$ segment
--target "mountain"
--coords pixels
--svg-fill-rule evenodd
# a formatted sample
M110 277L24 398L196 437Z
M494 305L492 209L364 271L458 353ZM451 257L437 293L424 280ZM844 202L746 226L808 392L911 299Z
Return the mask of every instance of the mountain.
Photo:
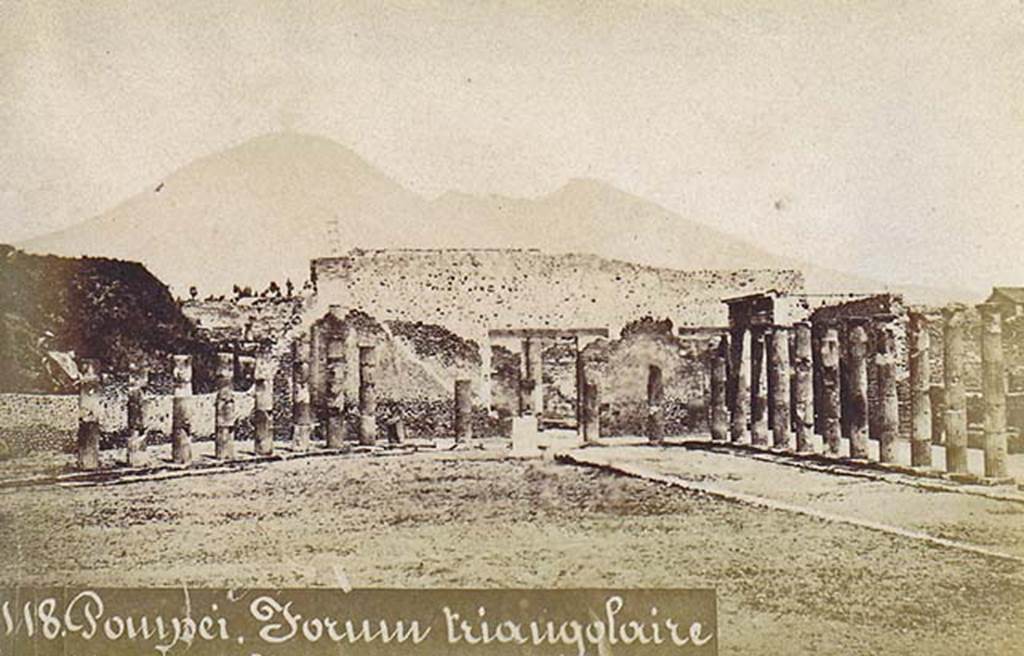
M427 202L386 178L349 150L327 139L289 134L265 136L193 162L106 213L65 230L23 243L24 250L69 255L100 255L141 261L179 295L195 284L203 294L230 290L234 284L264 287L270 280L306 280L311 256L331 254L330 243L364 243L381 247L402 239L423 215Z
M263 288L270 280L306 280L310 258L346 252L349 248L538 247L551 252L582 252L654 266L682 269L793 268L804 270L810 289L856 291L884 289L881 283L776 255L601 182L575 179L551 193L536 199L468 195L451 191L431 201L404 189L347 148L324 138L288 133L264 136L193 162L106 213L68 229L23 243L24 250L72 255L100 255L141 261L179 295L195 284L202 294L225 292L235 284ZM906 290L921 301L949 295L948 291Z

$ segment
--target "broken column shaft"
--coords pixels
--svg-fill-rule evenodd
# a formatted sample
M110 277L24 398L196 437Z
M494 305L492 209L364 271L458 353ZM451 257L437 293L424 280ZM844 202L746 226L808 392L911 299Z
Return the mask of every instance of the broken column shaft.
M911 465L917 467L930 467L932 463L932 418L930 392L931 371L929 358L930 342L927 317L921 313L913 312L909 314L908 349L911 416Z
M236 420L234 390L234 356L229 353L219 353L217 359L217 367L215 379L216 394L215 399L215 459L233 459L235 455L235 432Z
M311 354L309 334L304 334L297 337L293 343L292 354L292 415L293 425L292 429L293 449L303 451L309 449L314 423L311 404L310 385L310 362Z
M192 459L192 452L191 448L195 402L193 395L192 374L192 358L188 355L173 355L172 374L173 378L172 421L172 461L178 464L189 464Z
M967 434L966 393L964 383L964 319L962 306L953 305L943 309L944 324L943 337L943 366L945 397L945 441L946 471L952 473L968 473L967 450Z
M1007 432L1005 366L1002 338L1002 321L998 307L991 304L983 304L978 307L981 319L982 388L984 408L984 475L989 478L1007 478Z
M79 468L87 470L99 468L100 420L102 409L102 392L98 361L93 359L81 359L79 363L80 374L79 385L78 427L77 442L77 464Z
M254 369L254 409L253 416L254 438L254 450L257 455L271 455L273 451L273 369L270 359L265 355L257 357Z
M812 335L810 323L800 322L794 325L795 338L793 360L795 372L795 411L796 447L798 452L810 452L814 450L812 439L815 425Z
M663 375L660 367L652 364L648 368L647 397L647 412L646 435L653 444L663 442L665 429L664 424L664 410L663 406L664 398Z
M148 371L144 369L133 368L129 370L127 415L128 434L126 445L126 460L129 467L137 467L143 465L143 454L145 450L146 428L143 413L143 398L144 390L148 382Z
M789 338L788 331L783 327L775 327L769 334L768 339L770 347L769 354L770 401L772 409L771 417L773 440L773 447L780 449L792 449L790 428L791 418L791 410L790 406L791 396L789 356Z
M727 384L727 360L729 353L729 342L727 337L723 335L716 346L710 351L710 403L709 426L712 440L719 441L726 441L728 437L729 423L729 415L726 396Z
M464 443L469 441L472 437L472 385L469 379L457 379L454 384L454 435L456 443Z
M368 445L375 443L377 436L376 412L377 408L376 379L376 350L374 346L359 346L359 440L361 444Z

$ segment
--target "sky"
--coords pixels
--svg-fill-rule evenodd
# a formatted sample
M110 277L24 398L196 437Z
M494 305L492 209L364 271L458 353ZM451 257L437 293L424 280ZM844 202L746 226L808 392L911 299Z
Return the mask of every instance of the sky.
M447 190L532 197L550 192L574 177L596 178L769 249L837 269L900 283L985 290L994 284L1024 284L1024 0L905 2L724 1L710 2L219 2L184 0L149 2L6 0L0 4L0 242L14 242L76 223L99 214L193 160L269 132L288 130L325 136L350 147L402 185L432 198Z

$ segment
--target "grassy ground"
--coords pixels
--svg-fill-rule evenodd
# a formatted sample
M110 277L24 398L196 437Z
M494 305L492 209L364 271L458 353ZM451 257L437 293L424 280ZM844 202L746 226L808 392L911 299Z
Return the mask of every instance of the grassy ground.
M718 591L722 654L1018 654L1024 645L1024 567L939 548L862 529L690 495L664 486L549 462L500 459L490 451L377 458L317 458L289 461L236 473L107 487L25 489L0 493L0 583L89 585L336 586L343 578L356 587L715 587Z

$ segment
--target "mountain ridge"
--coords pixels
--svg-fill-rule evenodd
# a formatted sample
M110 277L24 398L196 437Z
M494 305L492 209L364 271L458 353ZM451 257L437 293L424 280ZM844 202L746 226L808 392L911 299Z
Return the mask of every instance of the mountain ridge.
M140 261L179 294L195 284L202 293L222 293L235 285L262 287L272 281L305 280L311 258L342 254L352 248L449 248L538 247L552 253L579 252L648 265L676 269L794 268L804 271L811 290L878 291L892 288L872 280L781 256L594 178L575 177L536 199L448 191L430 200L407 189L352 150L325 137L285 132L267 134L192 161L102 214L65 229L17 244L28 252L115 257ZM949 295L946 290L926 290L925 295Z

